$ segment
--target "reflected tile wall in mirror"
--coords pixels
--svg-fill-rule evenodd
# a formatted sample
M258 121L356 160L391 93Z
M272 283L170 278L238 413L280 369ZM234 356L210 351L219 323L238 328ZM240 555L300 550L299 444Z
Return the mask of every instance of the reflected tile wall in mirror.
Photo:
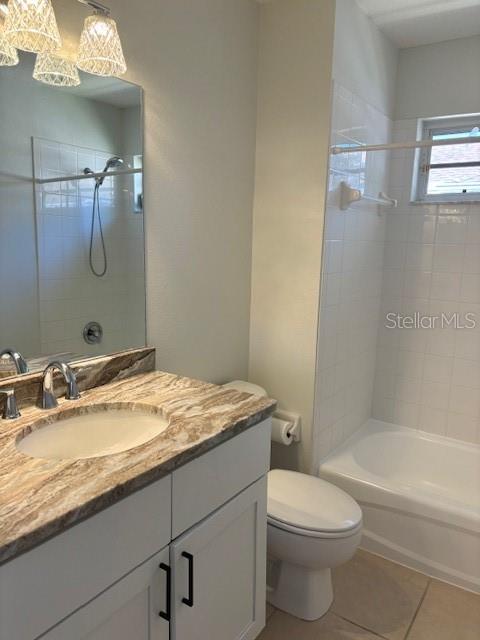
M41 180L79 174L86 168L102 172L109 157L119 156L124 160L121 169L142 167L143 142L142 89L116 78L99 78L83 74L81 87L62 89L43 85L32 79L33 56L22 54L20 66L14 68L0 67L0 140L3 152L0 158L0 270L3 288L0 309L0 349L13 346L27 357L36 368L34 358L61 353L76 356L87 357L145 345L145 291L142 174L107 177L98 192L108 261L108 271L103 278L94 277L89 268L89 246L95 179L39 184ZM101 344L87 344L83 338L83 327L90 321L100 322L104 332ZM98 267L103 261L97 217L94 231L93 260ZM0 377L11 373L11 362L0 361Z

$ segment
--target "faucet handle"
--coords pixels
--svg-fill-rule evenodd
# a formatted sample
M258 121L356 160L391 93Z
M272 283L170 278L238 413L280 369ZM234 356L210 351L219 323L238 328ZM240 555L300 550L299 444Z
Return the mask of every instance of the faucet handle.
M2 415L3 419L11 420L19 418L21 415L18 409L14 389L0 389L0 395L4 395L6 398L3 413Z

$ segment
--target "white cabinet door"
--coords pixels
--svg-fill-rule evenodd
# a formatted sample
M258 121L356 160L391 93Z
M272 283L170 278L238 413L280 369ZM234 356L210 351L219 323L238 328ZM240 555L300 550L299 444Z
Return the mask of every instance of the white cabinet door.
M167 476L129 496L0 567L0 640L33 640L53 627L102 593L171 542L171 477ZM25 614L25 602L28 602L28 615Z
M55 627L42 638L42 640L169 640L169 623L165 616L161 617L160 612L167 613L169 592L167 578L167 572L169 560L169 551L167 547L113 585Z
M172 640L254 640L265 625L266 517L266 478L262 478L172 543L170 552L173 575L173 601Z

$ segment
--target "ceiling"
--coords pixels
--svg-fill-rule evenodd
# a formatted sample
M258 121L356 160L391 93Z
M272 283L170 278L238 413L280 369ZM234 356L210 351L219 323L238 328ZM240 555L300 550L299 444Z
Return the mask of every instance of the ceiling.
M81 85L68 91L72 94L112 105L118 108L127 108L141 105L141 88L138 86L115 77L100 77L80 72L81 81Z
M480 0L357 0L358 4L374 21L381 30L400 48L405 48L476 35L480 34Z

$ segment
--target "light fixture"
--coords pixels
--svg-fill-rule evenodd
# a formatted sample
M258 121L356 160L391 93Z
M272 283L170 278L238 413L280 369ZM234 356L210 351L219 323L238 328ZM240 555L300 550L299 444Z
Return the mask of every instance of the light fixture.
M10 44L19 49L35 53L41 53L54 52L60 48L61 40L53 8L50 0L9 0L8 11L5 22L4 33Z
M19 63L18 53L14 46L10 44L4 34L4 27L3 23L8 11L7 3L1 2L0 5L0 66L15 66Z
M94 14L86 18L81 36L77 61L78 68L89 73L102 76L116 76L124 74L127 69L115 21L110 16L110 10L94 0L78 0L94 8Z
M78 71L74 63L66 59L53 54L38 54L36 60L33 75L35 79L46 84L61 87L67 87L78 86L80 82Z

